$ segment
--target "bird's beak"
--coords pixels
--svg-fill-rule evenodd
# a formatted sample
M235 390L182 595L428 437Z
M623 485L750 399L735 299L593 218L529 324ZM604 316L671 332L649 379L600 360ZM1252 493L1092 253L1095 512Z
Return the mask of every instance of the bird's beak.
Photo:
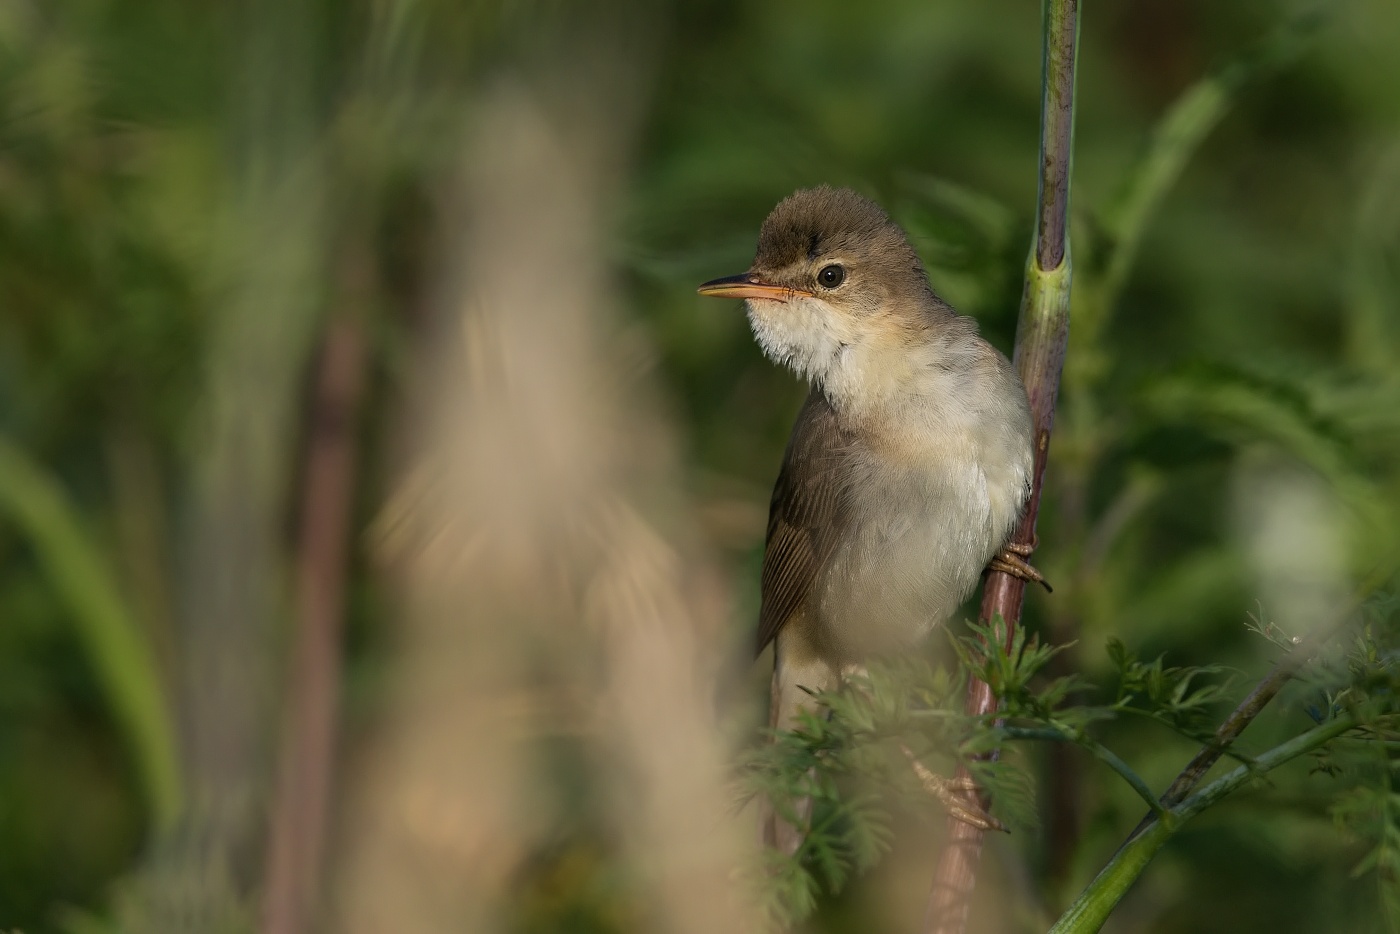
M707 282L698 287L697 293L704 296L729 298L758 299L782 302L787 302L799 297L810 297L813 293L803 290L767 283L754 273L745 273L737 275L719 278Z

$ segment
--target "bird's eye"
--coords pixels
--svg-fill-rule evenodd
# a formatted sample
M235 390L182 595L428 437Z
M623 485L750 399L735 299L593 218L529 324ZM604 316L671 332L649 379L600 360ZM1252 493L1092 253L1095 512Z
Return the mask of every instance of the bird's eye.
M841 285L845 278L845 270L840 264L832 264L826 266L819 271L817 279L824 288L833 289Z

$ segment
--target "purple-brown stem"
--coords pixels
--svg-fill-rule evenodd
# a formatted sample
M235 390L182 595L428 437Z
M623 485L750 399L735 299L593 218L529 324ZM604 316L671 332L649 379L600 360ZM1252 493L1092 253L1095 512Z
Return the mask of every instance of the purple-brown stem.
M325 337L311 402L303 486L296 586L296 633L290 667L287 712L269 835L263 920L263 934L298 934L309 926L318 891L332 781L341 675L341 642L355 474L357 412L364 376L366 354L360 323L347 316L331 322Z
M1072 160L1073 109L1078 30L1078 0L1047 0L1045 11L1040 177L1036 241L1030 258L1018 323L1014 362L1028 394L1034 429L1034 469L1029 503L1012 541L1027 546L1033 545L1056 402L1068 337L1071 268L1068 235L1070 172ZM923 926L927 934L961 934L965 932L985 831L950 817L948 840L934 877ZM983 594L980 617L985 622L1004 619L1007 651L1021 615L1026 582L1003 572L989 572ZM985 716L997 708L989 685L975 679L971 680L964 709L973 716ZM984 793L978 803L984 810L989 804Z

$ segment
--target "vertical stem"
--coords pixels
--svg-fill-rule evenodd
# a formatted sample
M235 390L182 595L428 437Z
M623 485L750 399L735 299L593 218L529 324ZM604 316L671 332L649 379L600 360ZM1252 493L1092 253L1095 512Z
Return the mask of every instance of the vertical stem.
M1047 0L1045 11L1041 153L1041 174L1039 182L1039 204L1035 258L1040 271L1056 270L1069 255L1069 232L1070 174L1072 162L1073 116L1078 33L1078 0ZM1050 377L1052 384L1057 386L1059 374L1057 369ZM1018 348L1022 342L1018 333ZM1063 312L1067 319L1067 305Z
M1036 542L1035 529L1059 384L1068 337L1071 270L1068 229L1075 76L1079 19L1078 0L1045 0L1044 15L1043 90L1039 195L1035 243L1030 255L1018 324L1014 362L1028 394L1032 414L1035 450L1031 497L1013 540L1029 546ZM949 838L933 880L924 925L928 934L960 934L965 930L985 832L962 821L949 818ZM1008 646L1021 614L1025 581L999 572L991 572L984 588L981 617L985 622L1002 617ZM996 709L990 686L975 679L970 683L965 710L981 716Z
M359 323L346 315L331 323L324 341L310 409L299 538L296 603L296 636L289 673L288 706L268 843L263 924L264 934L294 934L309 927L318 891L335 748L348 545L351 535L356 445L355 421L363 378L365 352Z

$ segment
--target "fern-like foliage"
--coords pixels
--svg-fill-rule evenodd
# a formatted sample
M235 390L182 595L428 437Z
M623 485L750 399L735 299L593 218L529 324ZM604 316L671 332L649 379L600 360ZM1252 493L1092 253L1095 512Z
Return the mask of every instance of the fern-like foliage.
M1127 716L1146 718L1203 743L1214 737L1213 725L1233 691L1228 673L1219 666L1171 666L1162 658L1143 660L1116 639L1107 644L1114 675L1107 685L1094 685L1077 675L1050 677L1047 666L1066 646L1046 645L1020 628L1009 635L1000 619L987 624L968 624L966 632L951 639L956 669L909 657L877 662L835 690L817 695L795 729L770 733L743 758L741 784L746 795L763 795L784 818L797 824L803 798L813 801L804 842L793 857L766 851L757 878L762 902L775 927L787 927L813 911L822 892L837 892L855 876L872 868L889 849L894 807L923 809L935 817L942 807L909 760L945 777L963 766L992 799L997 817L1014 829L1032 826L1035 812L1032 782L1016 755L1002 753L1022 741L1051 741L1077 744L1121 776L1157 814L1163 813L1155 791L1094 736L1096 724ZM1390 919L1400 925L1400 758L1395 719L1400 708L1400 637L1395 626L1400 600L1373 599L1343 637L1297 674L1295 689L1308 697L1299 726L1309 728L1345 714L1359 725L1313 751L1315 767L1344 781L1332 811L1339 825L1368 843L1356 873L1374 873ZM999 704L996 713L973 717L962 710L969 675L988 683ZM1297 642L1262 620L1262 607L1248 627L1284 649ZM1251 757L1229 749L1227 753L1253 767Z

